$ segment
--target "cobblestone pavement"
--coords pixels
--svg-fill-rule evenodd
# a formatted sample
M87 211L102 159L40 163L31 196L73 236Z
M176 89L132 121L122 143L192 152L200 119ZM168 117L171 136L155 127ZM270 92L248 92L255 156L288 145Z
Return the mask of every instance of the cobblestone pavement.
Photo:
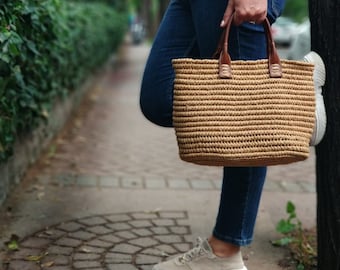
M187 240L190 233L190 227L182 224L187 218L187 212L162 212L148 213L140 212L94 216L64 222L38 232L24 239L20 244L21 249L12 256L6 269L43 269L47 268L63 270L70 269L93 269L132 270L137 269L144 270L151 269L154 264L172 255L184 252L190 248L192 244ZM36 257L40 258L35 260L27 260Z
M149 46L130 46L126 44L117 67L106 70L77 113L29 172L22 185L15 190L0 211L0 257L3 261L0 270L33 270L40 269L63 270L73 269L116 270L148 270L155 263L177 253L187 250L196 236L209 234L217 211L222 169L192 165L179 160L175 135L172 129L160 128L148 122L141 114L138 103L139 86ZM284 251L271 247L270 242L275 236L275 224L284 214L285 202L290 199L296 204L300 219L308 226L315 225L314 151L307 161L285 166L277 166L269 168L255 234L256 240L252 246L245 248L244 253L250 270L279 270L278 261L285 255ZM20 251L5 253L5 243L12 235L18 235Z

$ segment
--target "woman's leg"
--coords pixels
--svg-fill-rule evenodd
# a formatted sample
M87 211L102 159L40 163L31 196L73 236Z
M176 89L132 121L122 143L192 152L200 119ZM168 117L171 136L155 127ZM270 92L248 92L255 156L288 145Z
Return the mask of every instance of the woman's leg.
M188 0L172 0L163 18L149 55L144 72L141 89L140 100L141 109L146 118L158 125L168 127L172 127L173 84L174 78L174 72L172 66L171 59L190 56L195 47L195 33Z
M170 4L153 45L144 73L140 100L142 111L149 120L159 125L172 127L172 102L174 74L170 59L189 56L209 59L214 52L221 33L219 25L228 1L222 0L209 1L203 0L172 0ZM212 247L217 247L217 241L224 243L224 247L232 248L251 243L251 240L266 171L266 167L252 167L248 168L224 168L224 174L221 201L213 236L210 240ZM266 57L266 44L262 26L246 23L238 27L232 27L230 35L230 54L233 59L258 59ZM269 0L269 17L272 22L281 8L282 0ZM276 3L275 10L271 6Z

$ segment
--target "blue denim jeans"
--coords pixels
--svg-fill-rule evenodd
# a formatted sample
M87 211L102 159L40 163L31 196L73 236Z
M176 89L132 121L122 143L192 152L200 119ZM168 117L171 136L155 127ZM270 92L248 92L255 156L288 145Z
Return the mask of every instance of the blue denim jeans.
M174 79L174 73L171 63L172 58L190 57L195 58L212 58L223 29L219 28L228 0L171 0L168 8L162 21L152 47L145 67L141 89L140 100L141 109L146 118L158 125L172 128L173 83ZM266 167L225 167L224 170L220 204L213 235L220 240L239 245L249 244L252 240L255 222L266 173ZM263 26L245 23L240 26L231 28L229 43L229 51L232 59L254 60L266 57L266 43ZM267 16L271 23L280 15L284 5L284 0L268 0L268 12Z

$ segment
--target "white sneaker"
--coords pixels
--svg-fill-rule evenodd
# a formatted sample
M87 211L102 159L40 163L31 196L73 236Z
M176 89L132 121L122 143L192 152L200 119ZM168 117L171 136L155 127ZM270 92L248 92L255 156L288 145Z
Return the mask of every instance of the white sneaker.
M310 141L310 145L313 146L317 145L322 139L325 133L326 128L327 120L324 102L322 94L322 86L324 86L326 74L325 67L323 61L319 55L315 52L312 51L305 56L304 57L304 61L309 63L313 63L315 65L314 70L313 76L315 92L316 105L315 114L315 123L312 136Z
M239 252L235 255L231 257L225 258L221 258L214 255L210 246L207 240L203 240L200 238L197 239L197 246L182 255L168 261L160 263L154 266L152 270L248 270L244 265L242 257L241 252Z

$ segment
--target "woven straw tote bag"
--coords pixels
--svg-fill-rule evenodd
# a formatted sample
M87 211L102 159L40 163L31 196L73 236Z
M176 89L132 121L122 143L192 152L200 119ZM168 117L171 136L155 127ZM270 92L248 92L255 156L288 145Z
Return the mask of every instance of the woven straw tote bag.
M290 163L306 159L309 155L309 143L315 122L315 97L313 79L313 64L297 61L279 59L272 36L269 21L265 20L263 24L267 37L268 59L252 61L231 61L228 51L228 40L232 17L223 34L215 55L215 59L193 59L189 58L175 59L172 62L175 73L174 90L173 121L181 159L195 164L215 166L264 166Z

